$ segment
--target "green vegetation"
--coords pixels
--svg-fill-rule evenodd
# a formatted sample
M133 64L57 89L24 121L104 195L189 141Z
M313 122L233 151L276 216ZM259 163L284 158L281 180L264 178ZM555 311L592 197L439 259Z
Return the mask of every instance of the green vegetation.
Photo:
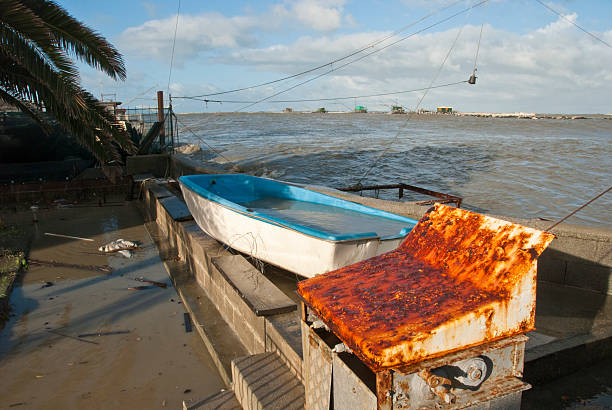
M28 245L28 232L24 229L16 226L6 225L0 220L0 330L3 328L4 321L8 319L9 307L9 300L10 292L19 272L23 269L27 268L27 264L25 256Z
M44 112L49 113L68 133L72 135L102 163L119 157L119 151L134 152L134 146L127 132L118 124L116 120L93 95L81 87L77 69L73 57L103 72L112 78L124 80L127 76L121 54L100 35L74 18L60 6L50 0L0 0L0 100L16 107L36 120L46 132L50 132L52 126Z

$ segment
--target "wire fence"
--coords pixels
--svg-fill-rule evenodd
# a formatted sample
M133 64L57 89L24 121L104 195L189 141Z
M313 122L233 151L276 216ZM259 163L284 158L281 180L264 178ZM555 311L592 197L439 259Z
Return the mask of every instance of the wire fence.
M158 107L140 107L138 108L127 108L118 114L120 120L125 121L130 124L133 129L140 135L145 136L154 124L159 121ZM156 142L157 151L165 151L172 152L175 147L179 145L178 134L178 124L176 116L170 107L164 107L164 113L165 123L163 137L158 138Z

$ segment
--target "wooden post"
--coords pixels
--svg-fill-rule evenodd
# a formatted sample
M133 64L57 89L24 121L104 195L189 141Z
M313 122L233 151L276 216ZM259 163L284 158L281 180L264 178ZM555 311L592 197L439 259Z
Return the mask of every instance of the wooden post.
M164 119L164 104L163 91L158 91L157 93L158 109L158 121L163 123ZM160 135L160 144L162 148L165 144L165 125L161 128Z

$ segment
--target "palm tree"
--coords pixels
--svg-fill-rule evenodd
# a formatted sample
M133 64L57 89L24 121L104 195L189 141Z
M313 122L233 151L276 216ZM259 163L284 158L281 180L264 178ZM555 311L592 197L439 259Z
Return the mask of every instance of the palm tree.
M134 147L127 133L93 95L81 87L79 73L71 56L105 73L111 78L125 80L126 74L122 57L118 51L99 34L71 16L68 12L54 2L47 0L0 0L0 99L28 114L46 130L50 129L49 117L43 113L43 108L102 163L118 157L119 148L133 153Z

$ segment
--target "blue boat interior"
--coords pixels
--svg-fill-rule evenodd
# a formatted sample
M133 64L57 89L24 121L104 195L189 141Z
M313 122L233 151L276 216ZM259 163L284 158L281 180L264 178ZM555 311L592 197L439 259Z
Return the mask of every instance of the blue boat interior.
M308 235L331 241L355 240L378 237L382 240L405 237L416 224L416 220L405 217L277 181L241 174L230 174L226 175L197 175L183 176L178 179L184 186L202 197L253 218L272 224L295 230Z

